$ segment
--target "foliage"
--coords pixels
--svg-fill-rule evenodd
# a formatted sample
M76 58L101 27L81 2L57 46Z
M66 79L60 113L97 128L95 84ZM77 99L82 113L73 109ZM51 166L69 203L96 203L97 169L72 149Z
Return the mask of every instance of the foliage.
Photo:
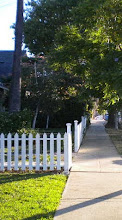
M0 113L0 133L8 134L9 132L12 133L16 133L18 129L27 128L31 128L32 118L32 112L27 110L23 110L22 112L13 113L9 114L8 112L4 112Z
M54 1L50 0L43 0L35 1L37 0L32 0L29 5L30 6L27 12L26 11L26 16L24 26L24 38L26 45L30 50L32 53L37 54L41 52L47 52L53 44L55 35L55 33L59 31L61 26L65 24L71 20L71 11L72 7L76 5L78 1L70 0L61 0L63 1L58 0Z
M109 110L113 109L118 110L122 107L121 103L122 95L122 85L121 58L122 58L121 51L121 15L122 3L118 0L109 0L105 1L98 0L94 2L90 0L76 0L74 5L72 1L62 1L59 5L59 0L52 1L50 0L42 1L32 1L32 5L31 10L25 20L25 41L33 53L37 53L43 51L47 55L47 59L50 66L55 72L67 74L69 76L78 76L81 80L79 84L81 84L82 88L78 93L80 97L86 105L90 102L91 97L100 97L100 107ZM40 29L36 34L33 33L29 39L29 30L33 30L36 23ZM44 38L44 36L52 37L50 39ZM61 21L61 11L63 15L63 19ZM65 2L67 5L66 9L64 8ZM42 34L40 34L40 30L42 30ZM86 98L84 100L84 93ZM42 27L42 22L43 24L43 30ZM40 40L41 46L39 43Z
M31 133L33 136L34 138L38 132L39 134L39 130L30 128L23 128L18 130L17 129L17 133L21 136L24 132L24 134L29 135Z
M51 52L51 59L50 59L52 67L57 70L61 68L66 69L64 70L73 74L81 74L83 80L86 87L91 89L91 94L95 97L99 97L102 104L106 109L113 107L113 104L118 111L121 104L122 90L121 84L122 85L121 58L121 47L120 40L119 36L121 32L120 23L121 18L120 13L121 3L118 1L109 0L107 1L98 1L93 4L91 1L83 1L83 5L79 0L79 5L72 9L72 14L74 19L72 24L68 24L63 27L60 32L55 35L55 46Z
M49 122L50 127L64 127L68 120L70 122L80 117L86 110L86 105L85 103L86 99L89 99L89 94L84 87L81 77L76 75L70 74L63 71L59 72L53 71L49 68L47 62L43 60L38 60L36 66L37 64L37 79L35 78L34 71L34 66L27 63L25 65L23 68L22 77L22 105L26 108L30 109L34 112L39 105L39 113L37 122L36 127L45 127L47 115L50 117L50 124ZM88 105L91 106L89 101Z
M60 198L66 182L67 177L63 175L49 174L36 174L32 173L34 174L0 174L0 219L2 220L6 219L11 220L20 219L30 219L28 218L35 219L53 219L54 214L59 203Z

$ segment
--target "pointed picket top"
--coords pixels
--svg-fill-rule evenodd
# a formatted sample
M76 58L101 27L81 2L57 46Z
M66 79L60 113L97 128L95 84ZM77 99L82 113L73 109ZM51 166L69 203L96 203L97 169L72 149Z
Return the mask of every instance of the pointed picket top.
M50 138L54 138L54 134L52 132L50 135Z
M4 138L5 136L2 132L1 134L1 138Z
M33 138L33 134L31 133L29 133L29 139Z
M15 133L14 137L17 138L19 137L18 133Z
M45 132L43 135L43 138L47 138L47 134Z
M36 135L37 140L39 137L40 139L40 134L38 132Z
M11 133L8 133L7 138L11 138L12 137Z
M65 131L64 136L65 139L67 137L67 133Z
M57 138L61 138L61 134L59 132L57 135Z
M26 136L26 134L24 132L22 135L22 138L25 138Z

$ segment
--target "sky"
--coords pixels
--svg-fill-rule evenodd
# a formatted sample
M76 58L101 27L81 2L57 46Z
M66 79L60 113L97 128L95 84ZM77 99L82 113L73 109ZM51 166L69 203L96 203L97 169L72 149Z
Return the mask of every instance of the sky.
M13 30L9 27L14 23L16 22L16 8L17 0L0 0L0 50L14 50L14 39L11 38L14 38L14 30Z
M0 0L0 50L14 50L14 43L15 45L14 38L14 31L11 27L16 21L16 16L17 4L17 0ZM29 0L24 0L24 3L27 3L28 1Z

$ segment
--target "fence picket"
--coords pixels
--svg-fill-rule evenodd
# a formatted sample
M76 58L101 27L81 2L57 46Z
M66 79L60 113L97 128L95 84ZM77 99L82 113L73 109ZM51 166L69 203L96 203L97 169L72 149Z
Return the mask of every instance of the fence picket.
M22 170L24 171L26 167L25 167L26 153L26 135L24 134L22 134L22 140L21 138L22 142Z
M29 134L29 170L31 171L33 168L32 164L33 162L33 135L31 134Z
M64 171L67 175L68 171L68 149L67 145L68 141L67 133L65 133L64 136Z
M74 122L74 152L77 152L78 150L78 121L76 119Z
M57 170L61 170L61 135L59 132L57 135Z
M74 132L74 143L75 145L74 150L76 153L79 149L82 143L83 137L83 135L86 130L86 120L87 118L83 116L82 115L82 120L78 125L78 121L75 120L74 123L74 129L75 127Z
M54 168L54 135L52 132L50 135L50 170L53 170Z
M7 137L7 169L10 170L11 170L11 145L12 147L11 138L11 134L9 133Z
M43 135L43 169L44 171L47 170L47 135L45 132Z
M40 136L38 133L36 136L36 170L39 171L40 167Z
M18 156L19 151L18 138L19 138L17 132L14 137L14 144L15 148L14 157L15 165L14 168L16 172L18 169L18 160L19 154Z
M4 153L5 143L4 139L5 137L3 133L1 135L1 171L4 171L4 167L5 157Z
M52 132L49 137L45 132L43 135L43 137L38 134L37 134L35 139L31 133L27 138L25 134L22 134L21 138L17 133L13 136L9 133L6 138L3 133L0 136L0 171L4 171L4 170L7 165L7 170L11 170L11 169L14 165L14 170L16 170L17 171L20 167L24 172L28 166L29 170L32 170L34 166L38 172L39 169L40 171L40 166L42 166L40 163L40 153L44 154L43 155L43 170L46 171L50 166L50 170L54 170L55 166L60 171L62 166L66 172L68 172L71 166L72 159L71 150L72 145L71 136L71 124L67 124L67 134L66 132L62 138L60 133L58 133L56 138ZM64 165L62 162L61 156L63 152L61 150L63 146L64 150ZM34 155L36 154L36 161L33 161L33 155ZM35 147L36 152L35 152L33 148L34 146L35 148L34 143L36 143L36 149ZM55 142L57 146L57 150L55 153ZM50 153L48 153L48 149L47 147L50 147ZM54 156L57 152L57 156L55 158L55 162L54 160ZM41 144L42 142L42 153L40 148ZM48 162L48 154L49 156L50 164ZM20 157L20 153L21 151L21 155ZM29 159L29 163L28 161L27 159ZM7 142L7 147L6 145ZM49 142L49 146L48 145ZM7 153L6 152L7 149Z

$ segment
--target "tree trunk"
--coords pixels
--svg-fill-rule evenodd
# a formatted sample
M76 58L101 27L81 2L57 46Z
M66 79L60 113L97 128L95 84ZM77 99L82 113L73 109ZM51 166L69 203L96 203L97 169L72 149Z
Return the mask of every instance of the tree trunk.
M49 115L47 115L46 128L47 130L49 126Z
M108 120L108 124L107 122L106 127L115 128L115 110L109 110L108 113L109 115Z
M20 64L21 60L21 51L22 41L23 23L23 0L17 0L17 13L16 20L15 37L15 48L13 62L12 80L10 94L9 112L16 112L20 111L21 103L21 68Z
M38 84L37 77L37 64L35 60L34 64L34 68L35 74L36 86Z
M35 129L36 125L37 118L39 110L39 103L36 108L35 116L34 117L33 121L32 128Z
M118 119L118 112L116 110L115 117L115 129L119 130L118 129L119 122Z

